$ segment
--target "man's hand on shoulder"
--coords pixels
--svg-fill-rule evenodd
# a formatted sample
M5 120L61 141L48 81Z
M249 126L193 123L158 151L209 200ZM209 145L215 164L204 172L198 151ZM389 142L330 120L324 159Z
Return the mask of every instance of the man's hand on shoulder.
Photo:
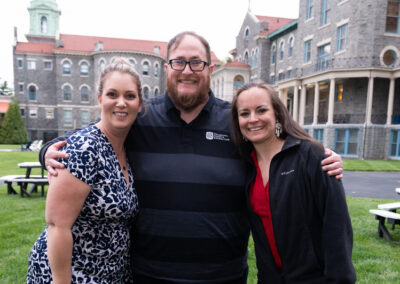
M325 149L325 154L326 158L322 160L321 164L323 165L322 170L327 171L328 175L337 177L335 178L338 179L342 179L343 177L343 162L340 155L329 149Z
M53 176L57 176L58 172L57 173L57 169L61 169L65 167L64 166L63 164L57 161L57 159L67 158L70 156L69 155L58 150L66 145L66 141L61 141L59 142L53 144L53 145L49 146L46 152L45 157L45 166L47 170L49 175Z

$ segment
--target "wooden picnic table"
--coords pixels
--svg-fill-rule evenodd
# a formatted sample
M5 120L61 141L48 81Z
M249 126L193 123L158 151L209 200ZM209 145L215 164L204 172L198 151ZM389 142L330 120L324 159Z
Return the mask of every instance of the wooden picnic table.
M44 196L44 186L49 184L48 183L47 177L44 177L44 169L39 162L24 162L18 164L18 167L26 169L25 175L13 175L5 176L1 178L7 185L8 194L17 194L17 192L12 185L15 184L20 187L20 194L22 198L24 195L31 196L31 192L37 192L37 187L41 185L41 195ZM41 175L31 175L32 169L35 168L41 168ZM32 186L28 189L29 184Z

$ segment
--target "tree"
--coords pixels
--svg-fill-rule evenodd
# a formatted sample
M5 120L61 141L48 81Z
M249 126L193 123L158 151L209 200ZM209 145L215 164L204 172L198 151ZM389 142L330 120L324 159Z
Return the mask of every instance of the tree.
M5 144L24 144L28 142L28 135L26 130L25 125L20 113L20 109L17 100L12 100L9 105L8 112L7 110L2 128L0 130L0 143Z
M0 85L0 95L12 96L13 95L13 91L12 89L8 87L8 85L7 81L5 81L1 84Z

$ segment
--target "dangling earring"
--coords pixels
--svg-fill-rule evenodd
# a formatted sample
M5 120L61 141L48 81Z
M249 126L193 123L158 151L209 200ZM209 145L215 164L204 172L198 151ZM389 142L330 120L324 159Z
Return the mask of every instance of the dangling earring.
M242 136L242 137L244 141L244 142L248 142L247 138L244 137L246 136Z
M275 127L275 133L278 138L279 138L282 132L282 127L281 123L277 120Z

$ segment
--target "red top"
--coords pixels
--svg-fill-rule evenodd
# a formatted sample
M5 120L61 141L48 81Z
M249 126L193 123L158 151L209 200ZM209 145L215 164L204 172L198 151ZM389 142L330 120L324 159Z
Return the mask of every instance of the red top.
M257 174L255 180L252 182L250 190L250 204L254 211L260 218L263 224L264 230L275 262L278 268L281 269L282 265L281 259L277 249L274 235L273 228L271 212L269 196L269 180L267 183L265 187L264 187L261 173L255 152L254 150L251 155L252 158L257 170Z

